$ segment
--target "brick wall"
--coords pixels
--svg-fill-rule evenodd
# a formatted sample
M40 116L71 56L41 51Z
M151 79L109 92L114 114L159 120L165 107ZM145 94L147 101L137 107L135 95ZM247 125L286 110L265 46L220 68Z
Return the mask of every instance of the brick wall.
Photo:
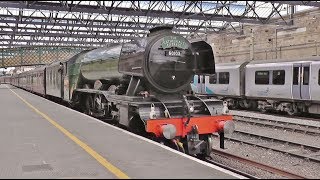
M226 33L220 34L212 34L208 35L208 42L210 42L213 47L215 55L215 59L217 63L226 62L233 62L237 61L241 62L249 60L280 59L298 57L320 56L320 9L300 13L296 13L293 17L293 25L289 26L280 26L268 24L264 25L245 25L243 28L243 34L231 34L232 30L228 30Z

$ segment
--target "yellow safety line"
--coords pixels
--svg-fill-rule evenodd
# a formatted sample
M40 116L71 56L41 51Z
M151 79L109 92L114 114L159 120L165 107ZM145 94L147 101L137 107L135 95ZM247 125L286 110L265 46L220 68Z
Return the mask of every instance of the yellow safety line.
M73 141L81 147L88 153L93 157L102 165L107 169L113 173L113 174L119 178L124 179L129 179L128 175L127 175L119 169L110 163L103 157L86 144L79 139L64 128L44 113L43 113L28 102L27 101L12 90L8 88L8 86L6 87L12 92L26 104L37 113L43 117L52 124L58 129L62 132Z

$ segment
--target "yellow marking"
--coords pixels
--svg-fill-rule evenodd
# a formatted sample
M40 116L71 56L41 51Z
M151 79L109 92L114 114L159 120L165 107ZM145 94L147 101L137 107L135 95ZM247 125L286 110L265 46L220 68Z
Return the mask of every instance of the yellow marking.
M12 90L8 88L8 86L6 87L12 92L26 104L37 113L43 117L52 124L58 129L62 132L68 137L81 147L88 153L93 157L102 165L107 169L113 173L113 174L119 178L124 179L129 179L129 177L119 169L110 163L103 157L86 144L79 139L64 128L56 122L50 118L50 117L43 113L28 102L27 101Z

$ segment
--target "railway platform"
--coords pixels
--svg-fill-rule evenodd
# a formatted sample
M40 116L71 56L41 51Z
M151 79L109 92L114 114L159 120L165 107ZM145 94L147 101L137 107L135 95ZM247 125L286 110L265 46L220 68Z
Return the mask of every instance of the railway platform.
M81 113L50 101L44 98L7 84L1 84L0 89L0 141L1 145L0 152L0 178L120 178L177 178L200 179L205 178L216 179L243 178L244 177L176 151L167 147L108 124Z

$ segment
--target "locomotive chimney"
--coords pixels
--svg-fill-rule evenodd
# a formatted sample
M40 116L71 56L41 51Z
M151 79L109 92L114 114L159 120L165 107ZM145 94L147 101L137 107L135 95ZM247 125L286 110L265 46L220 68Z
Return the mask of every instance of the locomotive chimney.
M156 35L163 33L170 32L172 32L173 26L171 25L165 25L161 26L157 26L153 28L152 28L149 30L150 34L149 32L148 37Z

